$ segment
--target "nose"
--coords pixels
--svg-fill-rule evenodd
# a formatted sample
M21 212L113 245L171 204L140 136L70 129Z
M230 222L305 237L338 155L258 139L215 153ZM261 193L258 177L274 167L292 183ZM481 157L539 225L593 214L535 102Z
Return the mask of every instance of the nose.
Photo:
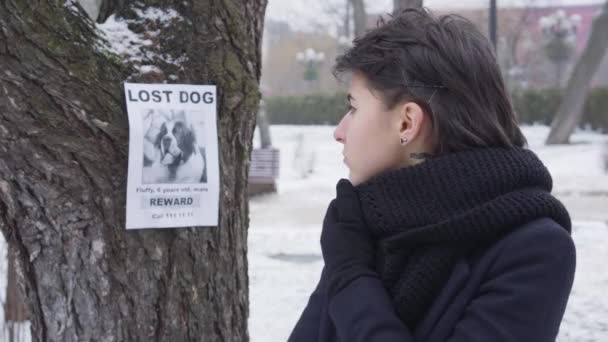
M346 136L346 132L347 122L346 124L348 114L347 114L343 116L343 117L336 128L335 127L334 133L333 135L335 140L340 143L345 144Z
M169 150L171 143L172 142L171 137L165 137L162 139L162 143L165 150Z

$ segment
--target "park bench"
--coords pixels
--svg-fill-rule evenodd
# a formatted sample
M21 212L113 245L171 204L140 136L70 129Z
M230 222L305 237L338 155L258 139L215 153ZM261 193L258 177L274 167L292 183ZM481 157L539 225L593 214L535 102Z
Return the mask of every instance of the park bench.
M257 148L252 150L251 156L251 160L248 179L249 183L248 192L250 196L261 194L263 193L276 192L276 180L279 176L280 166L280 154L278 148L268 147L266 148Z

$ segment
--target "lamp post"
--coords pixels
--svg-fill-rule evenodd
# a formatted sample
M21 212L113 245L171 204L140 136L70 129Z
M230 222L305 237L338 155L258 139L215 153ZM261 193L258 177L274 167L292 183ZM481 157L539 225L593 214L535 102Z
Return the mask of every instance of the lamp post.
M309 91L313 90L313 83L319 79L319 68L325 60L325 54L322 52L317 52L312 48L308 48L303 51L296 54L296 60L304 66L303 78L309 85Z
M489 21L489 31L490 39L495 50L496 52L497 46L497 0L490 0Z
M556 70L556 75L555 84L556 88L560 88L564 64L571 58L574 51L577 29L581 21L581 16L576 14L568 16L563 10L559 10L551 14L540 18L539 22L539 26L543 35L545 52L550 61L555 64Z

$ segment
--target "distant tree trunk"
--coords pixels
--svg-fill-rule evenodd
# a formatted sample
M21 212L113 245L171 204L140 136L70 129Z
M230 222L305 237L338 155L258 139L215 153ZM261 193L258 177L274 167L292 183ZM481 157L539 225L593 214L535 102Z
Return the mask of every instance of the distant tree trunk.
M259 100L261 37L266 0L199 0L195 1L143 0L127 3L116 17L129 18L129 29L150 41L137 50L139 60L120 58L106 48L94 24L73 0L5 0L0 2L0 152L0 229L16 253L17 266L23 279L33 337L37 341L247 341L248 295L247 254L247 227L248 223L247 180L252 139ZM125 231L125 213L128 147L128 125L122 82L127 82L213 84L218 88L218 137L220 169L220 214L218 227ZM161 11L178 15L152 19L148 16Z
M356 37L363 35L367 28L367 15L364 0L347 0L351 2L353 14L354 22L354 33Z
M497 39L498 23L497 16L498 18L497 4L497 0L490 0L489 16L489 20L488 24L489 28L489 37L495 51L497 50Z
M563 93L562 100L552 125L550 133L546 141L547 144L561 144L568 143L571 135L580 121L583 114L584 105L592 79L603 58L608 47L608 16L608 0L603 7L601 14L596 17L593 21L591 33L585 49L576 64Z
M269 121L267 115L264 101L262 100L260 103L260 107L258 111L257 118L257 123L259 130L261 146L259 147L264 148L268 148L272 146L272 142L270 132Z
M347 0L345 3L346 8L344 18L344 31L343 33L344 37L349 38L351 37L351 21L350 23L351 17L351 1Z
M394 7L393 9L393 13L396 14L405 9L410 8L422 8L423 6L423 0L393 0Z
M92 18L93 20L97 20L97 22L101 23L105 22L107 18L111 15L120 11L125 5L126 0L93 0L100 4L98 15L96 19Z
M27 309L24 304L25 303L18 287L19 275L15 268L15 250L8 245L7 254L7 283L5 295L4 316L5 326L8 331L8 342L12 342L19 341L19 325L17 324L27 321Z

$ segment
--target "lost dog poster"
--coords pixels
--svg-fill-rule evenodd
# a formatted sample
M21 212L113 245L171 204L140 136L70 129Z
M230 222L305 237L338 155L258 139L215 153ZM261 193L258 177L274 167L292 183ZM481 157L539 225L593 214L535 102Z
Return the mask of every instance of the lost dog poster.
M126 225L127 229L203 226L217 226L218 220L219 185L219 174L216 99L216 87L207 85L143 84L125 83L125 90L130 130Z

